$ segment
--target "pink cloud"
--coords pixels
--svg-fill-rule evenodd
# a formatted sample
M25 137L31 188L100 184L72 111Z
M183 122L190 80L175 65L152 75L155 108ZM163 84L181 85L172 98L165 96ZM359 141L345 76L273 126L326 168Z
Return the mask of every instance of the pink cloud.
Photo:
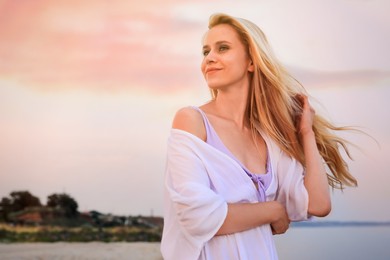
M19 1L7 1L0 5L0 77L10 79L43 90L52 90L62 88L79 88L93 90L116 91L127 91L135 89L145 89L155 92L165 92L180 89L194 88L204 84L199 70L201 37L206 29L207 18L204 22L191 16L190 2L186 2L185 10L172 8L178 5L179 1L116 1L110 4L103 0L91 1L63 1L37 0L20 3ZM389 78L389 72L383 71L319 72L292 67L291 70L302 83L321 87L339 83L350 84L362 80L366 81ZM200 7L207 3L196 3L199 10L205 10Z
M194 37L194 31L186 30L188 24L184 26L168 15L164 16L148 12L141 15L144 6L119 1L114 5L104 6L103 1L92 1L82 4L75 2L63 2L59 4L48 1L34 1L24 5L13 3L4 4L0 10L1 23L0 34L1 41L0 46L0 76L9 78L45 89L50 89L60 86L112 90L123 90L137 88L148 88L165 91L181 87L190 87L196 85L199 80L197 58L193 56L194 51L180 52L180 38Z
M317 71L304 69L296 67L288 67L290 73L306 87L323 88L335 86L341 87L345 87L366 85L368 86L372 85L376 85L381 82L385 82L390 83L390 71L382 70L384 71L376 70L362 70L340 71Z

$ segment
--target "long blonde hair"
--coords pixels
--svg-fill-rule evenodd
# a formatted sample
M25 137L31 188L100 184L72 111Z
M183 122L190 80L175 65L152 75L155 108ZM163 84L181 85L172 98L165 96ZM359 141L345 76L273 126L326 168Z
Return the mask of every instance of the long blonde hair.
M297 94L305 93L303 86L288 73L274 55L265 35L258 26L248 20L237 18L224 14L215 14L210 17L209 24L209 29L220 24L226 24L232 26L241 38L253 63L255 68L252 75L247 103L246 116L253 133L260 131L265 131L280 147L286 153L296 159L303 165L305 161L302 144L300 141L296 126L296 119L302 109L301 105L297 98ZM347 146L348 142L332 133L337 130L345 130L350 128L344 127L337 127L319 115L315 115L313 125L317 146L321 155L328 167L331 173L328 173L328 181L330 186L342 189L344 185L351 186L357 186L357 181L348 170L348 167L339 150L341 146L351 159ZM217 97L218 91L212 88L211 92L213 100Z

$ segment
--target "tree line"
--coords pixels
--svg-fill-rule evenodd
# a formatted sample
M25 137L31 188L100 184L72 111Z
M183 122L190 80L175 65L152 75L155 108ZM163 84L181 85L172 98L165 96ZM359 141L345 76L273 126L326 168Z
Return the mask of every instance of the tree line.
M78 204L74 198L69 195L65 193L54 193L48 196L46 205L43 205L40 201L40 199L32 194L28 191L13 191L7 196L2 198L0 202L0 221L5 222L10 222L13 220L9 217L14 213L20 212L29 208L38 207L43 207L55 210L61 211L66 218L75 218L79 216L78 208Z

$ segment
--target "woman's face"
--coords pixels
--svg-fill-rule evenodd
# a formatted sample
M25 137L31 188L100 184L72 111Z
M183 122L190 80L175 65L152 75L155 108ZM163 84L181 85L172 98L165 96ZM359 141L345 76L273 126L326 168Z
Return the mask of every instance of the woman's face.
M244 84L249 84L249 78L248 74L253 71L253 66L247 54L246 48L240 39L238 34L230 25L224 24L220 24L210 29L205 36L203 44L203 52L204 58L201 65L202 72L209 87L213 89L220 89L235 85L240 87Z

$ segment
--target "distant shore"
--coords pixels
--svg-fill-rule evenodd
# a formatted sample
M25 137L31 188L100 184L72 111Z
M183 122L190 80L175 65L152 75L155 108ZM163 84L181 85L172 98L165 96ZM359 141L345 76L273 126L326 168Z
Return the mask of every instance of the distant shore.
M2 224L0 224L0 243L39 243L70 242L74 243L81 242L160 242L161 240L162 227L144 227L146 226L134 227L123 226L115 227L94 227L90 226L74 227L48 226L17 226Z
M156 242L133 242L129 243L125 242L109 243L98 242L76 243L57 242L55 243L12 243L8 244L0 243L0 258L3 260L26 259L58 259L65 260L72 259L85 260L89 259L100 260L106 259L115 260L161 260L163 259L160 252L160 243Z

